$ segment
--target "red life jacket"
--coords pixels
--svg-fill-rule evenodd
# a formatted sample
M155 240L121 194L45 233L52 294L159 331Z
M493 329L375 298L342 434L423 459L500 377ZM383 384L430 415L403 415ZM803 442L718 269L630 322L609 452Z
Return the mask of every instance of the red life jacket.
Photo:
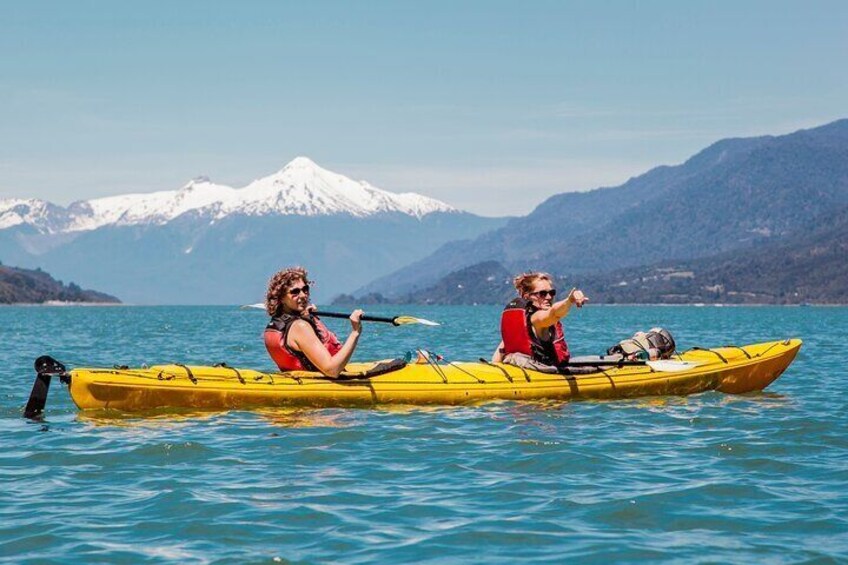
M314 371L319 371L302 352L291 349L287 344L287 337L292 324L297 320L301 319L309 323L324 346L331 355L335 355L341 349L342 345L335 334L326 327L320 319L314 316L301 317L288 314L282 314L271 319L264 332L264 342L269 354L281 371L291 371L295 370Z
M566 364L570 357L568 346L564 336L562 325L559 321L548 330L552 333L552 340L541 340L534 332L530 318L537 309L530 303L520 298L516 298L504 307L501 320L501 333L504 346L502 351L504 355L511 353L521 353L529 356L541 363L554 366L560 366Z

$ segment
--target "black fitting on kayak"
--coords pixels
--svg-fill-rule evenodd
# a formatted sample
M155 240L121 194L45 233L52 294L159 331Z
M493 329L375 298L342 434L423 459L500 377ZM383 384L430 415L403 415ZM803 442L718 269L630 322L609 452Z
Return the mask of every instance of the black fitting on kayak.
M453 367L461 372L466 374L477 380L478 384L486 384L485 380L478 377L472 373L464 369L454 362L448 362L448 365Z
M189 379L193 384L197 384L198 380L197 379L194 375L191 370L187 365L176 363L175 365L183 368L186 372Z
M501 371L506 378L512 384L514 381L511 375L504 368L497 365L481 357L479 361L485 364L495 368Z
M233 367L231 367L225 362L220 362L212 366L219 367L229 369L233 371L241 384L246 384L245 380L242 376L239 370Z
M702 351L711 353L717 356L724 364L728 364L728 360L724 356L710 348L702 348L697 346L691 348L690 351Z
M63 383L70 383L70 375L66 372L66 368L64 365L53 358L45 355L36 359L34 363L34 368L36 372L36 377L33 387L23 414L25 418L32 419L36 419L43 413L52 376L58 376Z
M742 347L730 344L722 346L725 348L731 348L736 349L740 351L745 355L748 360L752 359L752 356Z

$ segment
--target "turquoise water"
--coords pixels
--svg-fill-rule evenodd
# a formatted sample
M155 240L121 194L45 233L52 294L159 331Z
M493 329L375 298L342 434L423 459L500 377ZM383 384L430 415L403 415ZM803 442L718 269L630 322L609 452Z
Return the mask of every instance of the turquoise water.
M81 415L61 384L53 382L44 422L29 422L19 416L33 382L32 359L46 352L72 365L138 364L171 361L270 368L259 338L265 320L261 313L221 307L0 308L0 560L18 563L72 562L293 563L608 561L779 563L848 561L848 413L845 345L848 327L847 308L589 307L566 320L571 347L577 353L594 354L636 330L662 324L673 332L682 348L802 337L806 343L794 365L764 393L741 396L711 394L602 402L492 403L473 407L291 410L112 417ZM441 328L368 326L356 358L382 358L423 346L456 360L489 356L496 342L497 307L411 308L400 310L443 322ZM397 308L370 309L371 313L393 313Z

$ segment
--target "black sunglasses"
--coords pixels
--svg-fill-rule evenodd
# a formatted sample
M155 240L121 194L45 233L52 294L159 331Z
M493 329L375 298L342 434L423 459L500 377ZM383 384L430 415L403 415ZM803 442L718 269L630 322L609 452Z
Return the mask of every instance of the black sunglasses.
M538 296L541 298L545 298L549 296L550 298L554 298L556 295L556 289L553 289L549 290L543 290L529 293L529 294Z
M310 293L310 286L307 284L302 287L292 288L288 292L291 296L296 297L301 294L302 291L305 295Z

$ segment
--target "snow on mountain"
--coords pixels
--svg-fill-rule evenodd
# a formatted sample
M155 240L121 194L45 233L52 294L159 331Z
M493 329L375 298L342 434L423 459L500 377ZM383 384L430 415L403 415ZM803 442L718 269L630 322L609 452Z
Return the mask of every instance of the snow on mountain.
M67 222L68 214L67 210L63 208L39 199L0 199L0 230L20 225L30 225L42 233L54 233L61 230Z
M241 191L240 211L256 214L269 214L323 215L346 213L356 216L365 216L385 212L399 212L418 217L434 212L455 212L456 210L443 202L413 193L396 194L381 190L363 181L354 181L342 175L323 169L306 157L297 157L279 172L251 183Z
M0 229L4 229L26 223L32 223L36 220L37 216L31 213L33 208L41 208L42 201L34 199L0 199Z
M205 177L194 179L178 190L114 196L76 202L65 209L43 201L14 199L0 200L0 230L27 223L43 233L86 231L109 225L164 224L188 212L194 212L215 220L234 214L254 216L275 215L297 215L312 216L344 214L359 217L391 212L401 213L420 218L433 212L458 212L454 208L440 201L413 193L396 194L379 189L364 181L355 181L322 168L306 157L298 157L274 174L254 181L239 189L213 183Z
M81 231L92 230L107 225L164 224L189 211L210 209L222 201L232 200L237 190L223 185L217 185L204 178L199 178L191 181L179 190L137 194L131 194L107 197L76 203L71 206L80 213L74 215L72 220L67 227L67 231Z

